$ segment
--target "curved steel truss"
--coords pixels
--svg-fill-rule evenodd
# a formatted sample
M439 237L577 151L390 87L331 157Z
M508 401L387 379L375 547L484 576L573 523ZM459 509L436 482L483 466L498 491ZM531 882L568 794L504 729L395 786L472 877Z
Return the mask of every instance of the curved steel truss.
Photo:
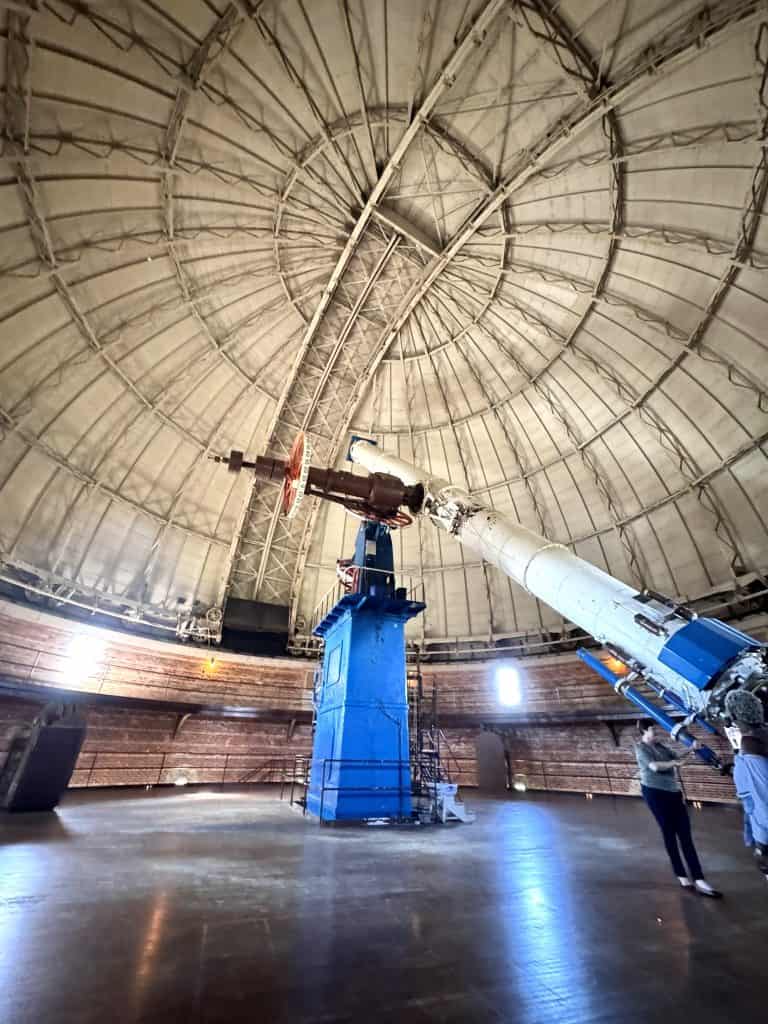
M229 595L289 605L296 644L353 533L340 511L307 503L290 523L280 517L273 489L229 476L206 456L232 448L285 454L298 430L309 432L320 463L342 458L352 428L460 483L622 577L690 598L765 585L768 541L765 482L768 380L764 334L768 237L763 223L768 182L768 22L759 1L597 4L584 17L578 7L535 0L480 0L454 7L423 0L409 7L349 0L333 5L190 2L183 21L161 6L140 1L104 6L51 0L41 4L0 4L5 51L0 240L0 575L55 596L168 626L219 610ZM413 639L436 649L478 649L512 636L568 637L568 626L505 580L419 527L397 537L400 566L423 579L429 610Z

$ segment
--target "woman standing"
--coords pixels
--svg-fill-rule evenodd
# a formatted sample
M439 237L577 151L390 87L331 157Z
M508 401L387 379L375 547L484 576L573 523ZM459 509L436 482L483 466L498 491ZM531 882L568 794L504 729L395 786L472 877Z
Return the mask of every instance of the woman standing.
M638 724L640 740L635 749L637 762L639 767L642 793L661 830L665 846L675 874L682 888L693 888L703 895L716 898L722 895L705 881L702 868L694 845L688 813L681 791L677 770L696 749L696 743L680 758L656 739L654 721L648 720ZM693 880L688 875L681 856L681 849Z

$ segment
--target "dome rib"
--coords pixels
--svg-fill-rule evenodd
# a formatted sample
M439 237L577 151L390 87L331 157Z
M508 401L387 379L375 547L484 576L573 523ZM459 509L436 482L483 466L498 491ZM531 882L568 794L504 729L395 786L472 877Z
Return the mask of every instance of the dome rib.
M315 5L189 0L182 19L155 5L102 9L60 1L28 16L14 9L3 14L6 73L0 270L0 555L4 579L174 629L178 611L205 636L228 594L290 605L295 647L353 534L341 511L309 503L291 527L277 517L274 493L207 460L230 449L284 453L298 428L313 436L317 462L340 462L352 429L463 484L492 504L625 579L688 598L765 586L768 536L766 346L762 340L768 266L765 59L768 26L758 0L630 4L620 19L610 5L491 0L456 6L321 0ZM570 626L513 585L421 524L395 538L400 566L422 580L430 609L413 634L428 652L473 651L514 635L566 640Z

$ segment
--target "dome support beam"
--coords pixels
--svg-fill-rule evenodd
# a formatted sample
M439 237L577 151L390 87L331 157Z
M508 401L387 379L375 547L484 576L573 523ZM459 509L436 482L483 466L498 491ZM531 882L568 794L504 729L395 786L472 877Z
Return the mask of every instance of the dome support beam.
M305 371L305 362L311 351L313 340L341 281L379 204L399 170L402 160L444 93L453 83L462 66L483 42L490 26L500 11L506 6L507 0L489 0L456 47L410 122L405 129L364 204L359 214L308 325L293 367L275 411L270 431L270 447L279 444L277 430L292 390ZM241 512L234 537L228 567L223 575L218 602L223 605L232 588L235 574L241 564L249 564L254 575L249 591L254 597L259 595L265 578L281 503L259 481L255 481ZM249 519L262 515L265 498L270 512L264 535L259 529L252 541L247 538ZM290 561L289 580L293 575L296 555L287 553L277 559L283 563Z
M548 164L578 136L599 121L605 124L605 118L640 90L651 74L656 80L698 56L704 46L713 45L755 19L763 9L760 0L744 0L736 5L722 2L714 6L706 5L701 11L660 38L657 43L618 68L614 80L608 84L601 83L595 91L549 127L521 158L513 172L493 189L439 255L429 263L380 336L374 355L359 380L347 408L339 434L346 430L380 362L403 326L440 276L489 218L504 206L508 198ZM297 602L298 582L294 575L292 609L293 622ZM308 539L304 539L302 549L308 551Z
M89 348L96 352L129 391L166 426L188 443L202 450L204 446L147 398L107 352L78 303L63 275L50 236L35 180L26 158L30 118L30 106L32 93L29 29L30 18L8 11L8 38L6 48L6 68L5 127L10 149L16 152L15 172L21 197L39 259L48 268L53 286L68 314Z
M241 7L235 3L230 3L203 40L186 65L184 77L180 81L167 127L163 147L163 153L166 164L161 183L164 229L167 256L176 276L180 290L192 318L199 325L202 335L234 374L251 386L258 385L219 344L196 298L196 289L179 258L176 248L177 238L175 228L174 187L175 165L192 95L201 89L207 77L232 43L245 19Z
M444 248L442 253L428 264L420 280L406 297L380 337L376 354L362 375L348 409L345 427L349 423L381 360L406 321L456 256L512 194L525 184L578 136L639 91L650 73L656 79L686 63L700 54L704 45L712 45L755 19L762 9L759 0L736 4L726 3L705 7L706 19L694 17L659 40L653 48L644 51L627 65L619 68L613 82L600 88L586 103L579 104L547 130L522 158L515 169L479 206L463 227Z
M700 54L703 46L725 38L734 30L755 19L762 8L760 0L746 0L736 6L727 3L705 8L709 21L692 18L682 30L660 40L656 47L646 51L608 86L601 89L585 106L581 105L553 124L522 157L512 174L496 187L443 250L426 268L422 278L403 302L382 335L378 360L370 368L360 384L366 384L398 331L432 285L457 255L510 196L525 184L578 136L638 92L651 74L655 79L674 70Z
M139 324L150 323L155 315L184 305L181 298L174 297L170 302L166 299L159 303L155 303L112 327L101 336L101 345L107 349L121 339L125 331ZM222 349L236 342L241 336L241 332L255 321L261 321L265 314L282 311L285 305L279 300L272 299L249 314L227 332L219 341ZM12 412L33 401L35 395L69 367L81 361L84 351L88 351L90 347L86 346L58 364L16 402ZM249 343L249 347L262 339L264 335L284 321L295 312L291 309L257 332ZM226 277L208 285L199 294L212 294L231 282ZM143 284L131 292L131 299L158 283L154 280ZM271 402L276 401L276 395L257 384L256 391ZM273 355L277 355L286 347L292 343L298 332L297 327ZM47 341L57 332L53 331L36 342L22 354L27 355L37 346ZM185 306L183 316L166 325L167 329L175 327L190 318ZM162 406L167 390L167 385L162 391L154 396L153 403L158 406ZM198 368L216 354L209 349L197 361ZM188 366L185 371L169 380L168 385L176 384L192 369ZM150 334L132 348L133 353L152 340L154 335ZM303 297L310 298L319 292L319 286L305 292ZM7 372L19 356L2 366L3 372ZM261 288L248 295L249 300L265 289ZM141 412L151 412L144 402L140 406ZM84 278L78 283L87 283L92 279ZM205 443L199 442L200 451L205 448ZM147 372L137 379L138 385Z
M562 427L594 482L597 492L601 495L618 539L626 553L627 565L641 586L645 586L645 575L633 537L628 536L619 523L623 514L615 488L611 485L593 453L582 446L573 421L551 389L536 378L509 347L481 320L476 325L510 361L529 386L541 396L555 419ZM470 312L461 305L438 284L439 290L445 302L454 302L466 315L471 316ZM558 335L561 344L565 344L566 338ZM465 298L472 299L471 293L464 292ZM498 409L494 409L494 415L499 416ZM497 317L497 311L491 310Z
M633 223L624 225L623 230L615 235L617 240L631 243L648 241L654 245L665 248L693 248L712 256L730 256L733 248L733 242L723 238L688 230L666 227L656 224ZM569 222L545 222L521 225L503 235L499 233L485 236L490 243L504 237L517 242L542 233L546 234L551 238L577 236L594 237L612 234L610 222L606 221L573 221ZM734 265L743 269L768 270L768 253L753 248L742 261L730 259ZM489 258L475 260L476 263L491 262ZM463 265L464 260L457 257L456 264ZM554 250L567 254L567 249Z
M466 487L470 486L469 471L457 430L451 418L449 400L433 359L429 358L434 376L447 417L461 468L461 473ZM487 573L484 568L483 573L484 592L488 611L489 629L492 633L493 611L493 605ZM463 572L465 602L467 610L467 619L472 631L472 612L467 573L465 568ZM414 316L409 323L412 328L415 324L419 329L421 334L424 347L426 347L426 337L418 318ZM422 305L421 310L431 327L431 320L426 305ZM447 460L444 443L441 438L443 452ZM442 559L442 545L439 545L440 554ZM432 472L431 459L428 464Z
M302 374L297 377L274 435L281 452L288 449L298 430L310 433L316 449L327 462L335 448L334 430L338 412L343 409L343 399L353 384L354 354L360 345L365 346L365 332L358 331L364 307L376 298L375 290L401 240L400 235L383 233L378 229L373 233L366 234L365 252L368 262L375 258L376 262L362 282L344 280L344 299L354 300L351 308L337 299L331 307L304 360ZM268 517L260 518L260 529L266 524L268 544L273 553L261 580L270 596L279 600L290 583L295 554L295 535L293 529L272 513L271 507ZM313 506L309 503L297 514L302 523L313 518ZM364 269L362 260L360 268L355 265L354 277Z
M670 429L666 422L651 408L646 408L647 400L655 390L653 383L643 392L638 392L574 343L569 350L589 365L591 370L614 387L619 398L628 406L599 431L601 437L610 426L622 422L634 410L658 436L662 447L674 455L682 473L690 479L700 474L700 469L688 450ZM596 459L589 449L596 438L580 439L565 416L565 412L555 399L549 387L542 384L541 379L549 364L534 374L530 373L485 324L479 324L491 339L515 364L517 369L531 387L544 397L556 417L563 425L573 445L572 453L578 453L592 473L601 492L600 481L603 475L595 473ZM740 549L736 539L738 532L727 510L715 495L699 491L699 500L708 513L714 517L719 538L736 562L741 558ZM502 304L507 306L520 316L526 325L532 324L563 346L558 352L564 351L568 337L536 314L509 300L502 300ZM617 530L623 531L624 514L611 504L609 509ZM653 472L662 480L659 469L645 452L638 446ZM658 319L649 311L646 317L634 310L646 323ZM705 576L709 573L705 562L700 556L700 563ZM493 314L505 324L505 319L494 309ZM687 416L691 429L698 430L696 424ZM746 498L743 486L739 485ZM684 520L681 525L687 530Z
M16 433L28 447L38 451L58 467L76 479L82 482L91 493L103 494L112 501L167 527L171 524L171 520L109 487L79 467L58 451L24 427L5 410L0 407L0 441L6 431ZM200 540L208 544L226 546L227 541L196 529L173 523L173 528L183 534ZM26 526L26 519L19 529L17 538L11 548L16 547ZM1 493L4 485L0 487Z
M203 456L210 450L211 442L206 446L180 427L153 402L146 397L107 353L61 272L61 266L52 242L36 183L28 162L31 89L31 74L29 18L9 11L6 65L6 97L5 102L7 149L15 171L23 203L40 264L47 269L51 282L88 348L96 352L142 405L180 436L183 442L193 444ZM2 414L3 422L15 431L29 447L42 452L60 468L82 482L89 497L101 492L112 502L128 506L135 512L161 523L158 536L164 538L170 528L215 546L226 544L221 539L203 532L183 527L174 521L176 497L169 517L159 515L99 482L14 421L8 414ZM11 547L10 557L14 557L15 550L36 507L37 501L29 510ZM179 273L178 261L173 260ZM256 385L248 378L249 385Z
M557 62L570 77L576 79L577 89L586 100L593 98L600 90L608 88L610 84L602 78L600 65L556 10L539 0L528 0L520 5L528 30L537 38L544 40ZM609 176L610 232L606 251L590 298L564 342L564 348L570 346L591 315L612 271L618 246L617 235L622 229L626 213L622 134L616 110L614 106L606 111L601 126L609 159ZM624 550L630 572L641 587L645 586L647 575L635 537L618 525L621 514L618 497L593 454L582 449L581 458L603 499L617 537ZM544 397L553 413L572 439L575 435L573 426L560 404L555 402L549 390L544 388ZM608 568L607 555L601 544L603 557ZM494 294L498 292L498 278L493 287ZM537 388L535 375L530 383Z

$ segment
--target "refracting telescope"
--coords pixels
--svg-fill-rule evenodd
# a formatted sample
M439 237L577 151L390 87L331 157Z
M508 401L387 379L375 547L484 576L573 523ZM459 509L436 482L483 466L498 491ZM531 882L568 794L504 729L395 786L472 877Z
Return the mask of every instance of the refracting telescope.
M240 453L234 451L227 460L231 470L251 468L261 477L283 481L283 512L293 515L306 494L339 502L357 514L393 526L407 525L415 515L424 517L591 636L622 665L617 672L591 652L581 649L578 655L620 693L682 743L690 747L695 740L688 728L696 724L714 734L728 724L724 698L733 688L744 688L758 695L765 702L768 695L768 648L761 642L717 619L700 616L685 606L651 590L638 591L574 554L571 550L520 525L509 516L488 507L464 489L382 450L368 438L354 437L347 457L368 472L368 476L311 467L306 439L300 434L287 461L262 458L247 464ZM695 755L717 769L722 767L717 754L701 745ZM644 683L656 699L675 709L676 718L636 687Z

